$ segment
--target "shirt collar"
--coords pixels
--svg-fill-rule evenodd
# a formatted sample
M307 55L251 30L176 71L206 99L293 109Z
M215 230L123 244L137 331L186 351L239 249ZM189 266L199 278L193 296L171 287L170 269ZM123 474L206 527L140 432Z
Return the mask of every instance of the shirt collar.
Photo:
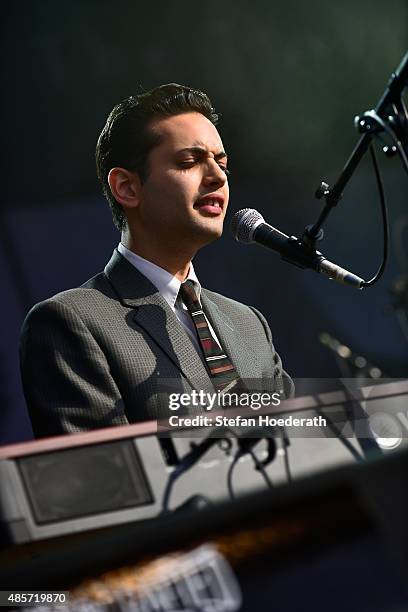
M181 284L180 280L167 271L153 263L141 257L128 249L120 242L118 248L119 253L124 257L146 277L157 289L173 310L175 309L176 302ZM201 286L194 269L192 261L188 273L186 280L191 280L194 284L199 300L201 300Z

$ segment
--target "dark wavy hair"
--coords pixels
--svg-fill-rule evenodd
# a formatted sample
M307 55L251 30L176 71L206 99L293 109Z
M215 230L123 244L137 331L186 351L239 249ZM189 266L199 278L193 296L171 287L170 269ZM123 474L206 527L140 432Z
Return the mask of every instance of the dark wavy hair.
M160 143L160 136L154 133L150 128L152 121L158 119L189 112L197 112L203 114L216 126L218 117L208 96L204 93L186 86L172 83L160 86L140 95L128 97L113 108L98 139L96 149L96 164L98 177L102 185L104 194L108 200L116 227L121 231L126 225L126 219L121 206L115 199L110 189L108 181L108 174L113 167L122 167L128 170L137 172L142 182L146 180L148 173L148 157L151 150Z

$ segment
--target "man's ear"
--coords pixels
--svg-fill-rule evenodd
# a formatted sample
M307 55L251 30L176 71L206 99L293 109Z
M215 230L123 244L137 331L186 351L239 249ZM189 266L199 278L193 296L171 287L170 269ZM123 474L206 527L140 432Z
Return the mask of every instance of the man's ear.
M126 208L136 208L139 204L141 192L141 182L137 173L120 167L113 167L108 174L108 182L112 193L114 197L120 204Z

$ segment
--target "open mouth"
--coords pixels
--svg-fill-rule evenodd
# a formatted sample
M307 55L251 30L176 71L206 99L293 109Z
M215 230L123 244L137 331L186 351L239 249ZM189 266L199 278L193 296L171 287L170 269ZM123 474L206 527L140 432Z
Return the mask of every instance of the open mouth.
M217 197L206 196L206 197L200 199L194 204L194 208L207 213L214 215L218 215L222 213L223 209L223 198Z

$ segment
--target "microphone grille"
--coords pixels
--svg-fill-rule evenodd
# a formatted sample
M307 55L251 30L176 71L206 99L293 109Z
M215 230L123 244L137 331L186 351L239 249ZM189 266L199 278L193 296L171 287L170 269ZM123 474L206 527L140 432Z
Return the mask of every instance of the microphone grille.
M231 223L231 230L236 240L247 244L252 243L253 232L260 223L264 223L264 218L257 210L250 208L246 208L237 212L233 217Z

